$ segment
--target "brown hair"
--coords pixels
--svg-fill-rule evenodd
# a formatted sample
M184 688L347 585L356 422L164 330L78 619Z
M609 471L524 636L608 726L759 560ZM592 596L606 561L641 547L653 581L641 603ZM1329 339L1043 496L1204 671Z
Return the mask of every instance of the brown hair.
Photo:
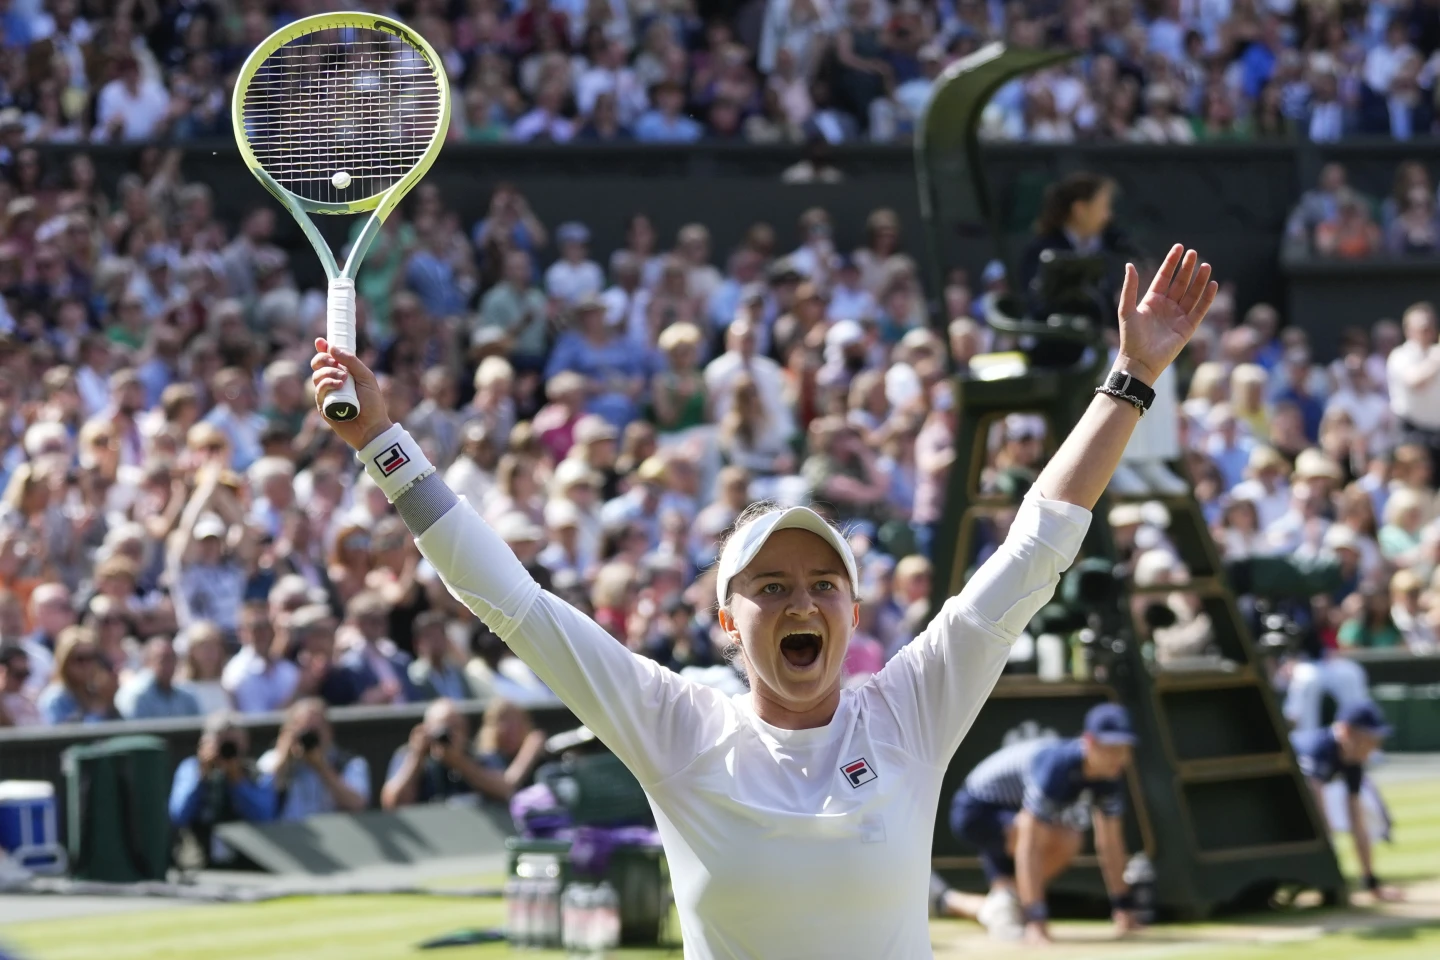
M1091 201L1104 190L1114 190L1114 181L1099 174L1081 171L1071 174L1047 187L1044 196L1041 213L1035 224L1035 232L1041 235L1052 234L1063 229L1075 204Z

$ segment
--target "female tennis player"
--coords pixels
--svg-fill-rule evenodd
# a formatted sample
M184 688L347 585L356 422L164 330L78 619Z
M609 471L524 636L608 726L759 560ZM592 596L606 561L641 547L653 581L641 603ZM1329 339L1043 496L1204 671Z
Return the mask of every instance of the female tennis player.
M1079 549L1090 515L1138 420L1146 391L1191 337L1216 295L1210 266L1176 245L1141 300L1137 269L1127 266L1119 312L1121 343L1116 372L1048 464L1016 516L1006 542L922 632L863 687L841 689L841 668L859 613L855 559L843 536L812 510L801 506L748 516L724 545L717 569L718 623L740 650L751 692L733 697L687 680L628 650L580 612L540 588L478 512L449 489L405 429L390 422L374 376L354 355L317 340L313 379L319 404L349 379L358 391L360 416L332 425L393 504L452 593L501 638L637 776L650 798L669 862L687 956L693 960L808 960L834 958L913 960L932 956L927 925L929 862L941 780L949 761L1002 671L1011 644L1051 594Z

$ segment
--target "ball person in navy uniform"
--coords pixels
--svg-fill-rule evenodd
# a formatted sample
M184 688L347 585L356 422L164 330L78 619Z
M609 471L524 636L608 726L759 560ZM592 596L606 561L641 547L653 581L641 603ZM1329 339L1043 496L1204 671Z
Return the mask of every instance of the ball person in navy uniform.
M1310 784L1323 817L1326 811L1325 786L1338 778L1346 785L1348 823L1362 871L1364 888L1380 900L1392 901L1402 899L1399 891L1382 883L1375 873L1372 848L1362 796L1366 764L1391 732L1379 707L1370 700L1343 708L1332 725L1316 729L1292 732L1290 739L1301 771Z
M934 892L938 914L979 920L996 939L1025 939L1030 942L1049 942L1045 888L1067 869L1081 850L1085 832L1093 826L1095 844L1111 903L1116 932L1122 935L1138 928L1124 876L1126 853L1122 822L1125 810L1125 772L1131 762L1136 739L1127 709L1107 702L1089 710L1081 737L1073 738L1042 737L1005 746L977 765L952 800L950 823L953 834L978 849L991 891L985 897L937 887Z

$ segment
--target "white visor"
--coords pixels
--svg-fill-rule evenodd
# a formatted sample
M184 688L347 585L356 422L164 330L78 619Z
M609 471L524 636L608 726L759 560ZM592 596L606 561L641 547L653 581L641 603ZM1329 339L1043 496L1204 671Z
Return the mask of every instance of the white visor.
M858 578L855 558L848 543L839 532L817 513L808 507L797 506L760 516L736 532L727 542L718 564L717 596L722 607L728 598L730 581L750 564L773 533L787 529L799 529L808 531L824 539L839 555L845 567L853 594L858 600Z

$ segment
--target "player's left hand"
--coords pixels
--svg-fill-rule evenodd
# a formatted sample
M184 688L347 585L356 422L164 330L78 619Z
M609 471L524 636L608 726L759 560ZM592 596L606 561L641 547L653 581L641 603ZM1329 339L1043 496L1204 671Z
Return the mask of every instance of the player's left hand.
M1132 910L1117 910L1112 912L1112 918L1116 936L1123 937L1144 928Z
M1132 374L1152 387L1158 377L1175 359L1201 323L1218 293L1218 284L1210 279L1212 270L1208 263L1200 263L1198 254L1178 244L1171 248L1142 299L1140 295L1140 277L1134 264L1127 263L1119 308L1119 328L1120 344L1116 367Z

